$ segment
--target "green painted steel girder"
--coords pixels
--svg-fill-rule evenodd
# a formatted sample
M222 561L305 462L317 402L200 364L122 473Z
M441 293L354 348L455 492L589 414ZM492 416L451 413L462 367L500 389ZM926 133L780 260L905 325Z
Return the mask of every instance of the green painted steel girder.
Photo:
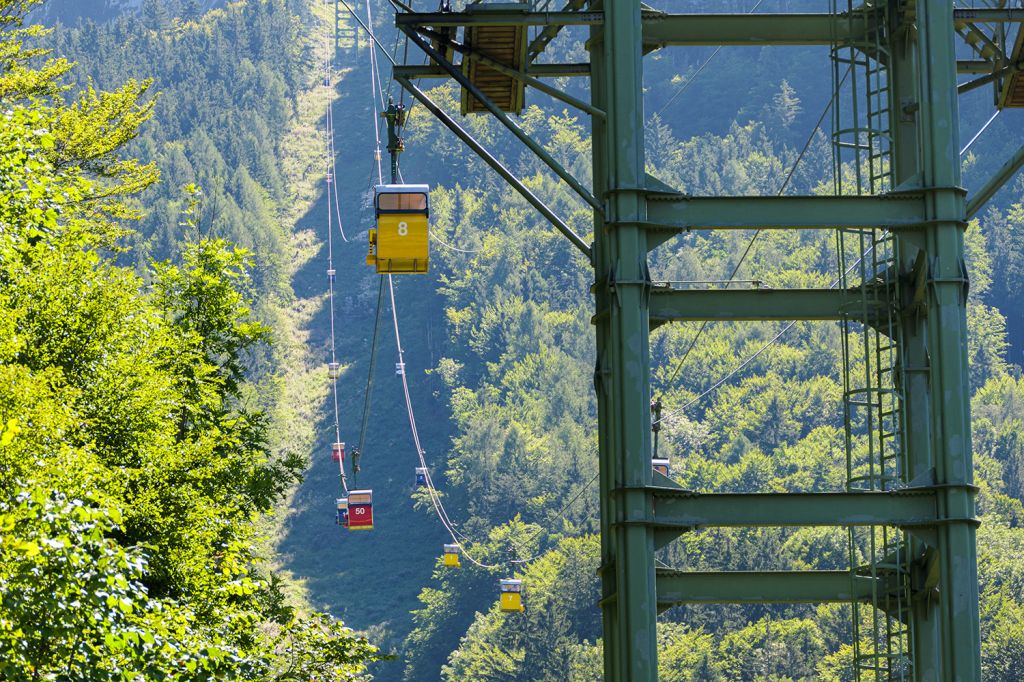
M675 528L725 527L870 526L922 527L938 525L937 495L934 490L888 492L836 493L720 493L704 494L664 489L653 489L654 522L657 526Z
M652 14L644 15L644 48L648 50L670 46L729 45L830 45L859 39L867 33L868 23L862 15L846 16L827 14Z
M755 603L849 603L853 601L870 601L873 593L884 589L881 579L864 576L854 576L848 571L761 571L693 572L659 568L656 575L659 610L682 604Z
M999 67L995 62L984 60L957 60L957 72L965 74L990 74L997 70Z
M684 197L669 199L663 195L649 196L647 207L648 227L679 230L692 229L796 229L873 228L881 226L891 228L917 227L927 222L925 195L921 193L893 193L876 196Z
M694 290L655 288L651 289L650 318L652 328L668 322L683 321L825 320L858 319L870 318L879 307L878 303L865 310L865 300L858 290L818 289L726 289Z

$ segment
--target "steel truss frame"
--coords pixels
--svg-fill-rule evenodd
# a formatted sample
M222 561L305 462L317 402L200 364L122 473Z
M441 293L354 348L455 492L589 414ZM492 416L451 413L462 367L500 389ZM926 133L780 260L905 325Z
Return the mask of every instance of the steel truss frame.
M911 666L897 674L890 669L878 679L980 680L980 646L975 535L976 526L967 375L966 294L963 236L966 220L1024 164L1023 149L967 203L960 176L957 73L995 74L1006 66L997 59L956 60L956 35L980 22L1024 22L1022 10L953 10L951 2L891 2L891 11L787 15L686 15L662 13L634 0L570 0L563 11L398 13L395 24L432 59L432 64L395 66L395 79L483 159L573 243L594 267L597 347L595 386L598 397L605 679L635 682L657 679L656 615L666 607L689 603L870 602L879 606L878 595L905 589L913 596L911 604L890 615L912 626ZM658 325L680 320L854 320L869 326L881 319L864 301L880 300L888 319L898 319L893 340L905 380L904 486L889 492L750 494L697 494L683 490L651 469L649 330ZM690 197L645 174L642 80L644 53L671 45L864 45L880 15L895 23L885 32L893 116L891 163L896 191L868 196ZM867 282L851 289L759 290L675 290L651 282L647 252L687 229L885 229L895 242L901 287L883 286L866 297ZM529 64L521 71L496 63L501 72L536 87L538 77L590 77L592 102L575 104L593 118L593 190L587 190L502 112L433 44L442 28L483 24L543 27L528 51L535 58L564 26L589 26L590 64ZM903 531L912 569L907 576L850 571L684 572L656 566L655 551L688 530L717 526L791 526L890 527ZM425 78L454 78L595 209L593 245L578 235L462 127L413 82ZM473 49L453 44L451 49L470 55Z

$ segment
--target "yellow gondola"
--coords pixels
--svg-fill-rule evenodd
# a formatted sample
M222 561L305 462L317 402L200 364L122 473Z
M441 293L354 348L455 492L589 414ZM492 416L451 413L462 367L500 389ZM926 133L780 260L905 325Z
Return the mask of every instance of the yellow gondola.
M427 273L429 265L429 248L428 225L429 212L428 185L389 184L377 186L375 190L375 204L376 228L369 231L369 252L366 259L367 264L375 267L378 274Z
M522 602L522 580L516 579L500 579L500 586L501 591L500 598L500 609L504 612L520 612L525 611Z
M670 460L666 458L656 458L652 460L652 466L654 470L667 477L670 475Z
M461 567L460 558L460 549L458 544L444 544L443 565L446 567L457 568Z

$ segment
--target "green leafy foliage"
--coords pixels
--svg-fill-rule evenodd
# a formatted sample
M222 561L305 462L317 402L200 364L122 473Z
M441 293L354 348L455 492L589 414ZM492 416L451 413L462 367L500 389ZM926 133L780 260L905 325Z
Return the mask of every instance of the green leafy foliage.
M143 85L131 82L110 94L86 87L72 104L63 100L60 69L32 73L31 60L43 55L23 50L18 20L33 3L0 0L0 48L9 58L2 72L6 124L0 130L0 359L0 585L0 675L9 680L238 679L358 679L377 650L338 622L322 614L294 614L274 596L279 584L263 578L253 552L259 536L254 520L272 508L297 478L303 464L297 457L272 457L267 438L267 415L245 401L254 350L270 342L268 329L253 316L250 254L221 239L201 238L184 246L179 262L154 263L145 280L113 259L129 233L122 221L138 216L126 203L158 179L154 167L121 155L154 109Z

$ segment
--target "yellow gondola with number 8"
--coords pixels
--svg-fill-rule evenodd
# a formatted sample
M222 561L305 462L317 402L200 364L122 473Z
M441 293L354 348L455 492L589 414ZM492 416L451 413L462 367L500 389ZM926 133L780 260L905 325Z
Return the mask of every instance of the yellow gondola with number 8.
M369 230L369 251L366 261L368 265L374 266L378 274L427 273L429 264L428 218L429 214L428 185L388 184L375 187L375 201L376 229Z

